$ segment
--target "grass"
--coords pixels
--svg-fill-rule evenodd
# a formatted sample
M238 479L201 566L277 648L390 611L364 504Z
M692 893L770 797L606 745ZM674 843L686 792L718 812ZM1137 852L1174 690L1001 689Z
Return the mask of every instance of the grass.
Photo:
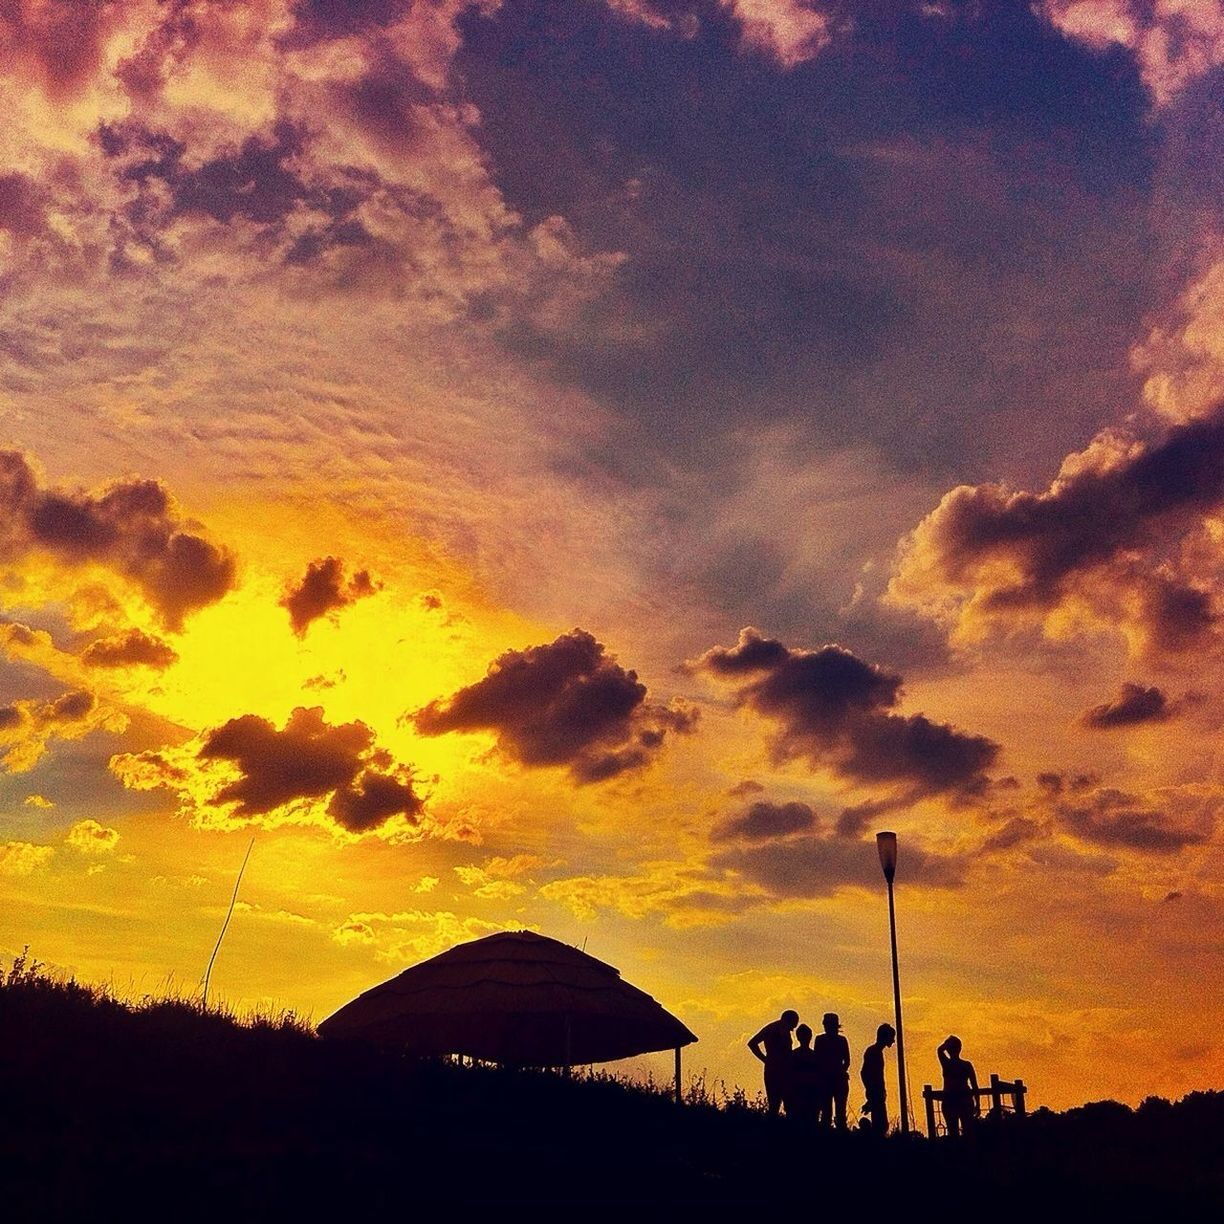
M691 1080L683 1109L670 1100L670 1085L632 1083L604 1070L566 1080L551 1074L405 1059L393 1052L323 1041L293 1012L240 1016L186 997L122 1000L106 989L50 977L24 955L0 979L0 1210L12 1221L136 1219L281 1220L411 1218L425 1210L458 1219L512 1211L547 1218L727 1218L796 1211L869 1219L897 1210L908 1220L948 1215L948 1210L1011 1219L1078 1214L1083 1218L1210 1218L1224 1202L1224 1093L1196 1093L1175 1104L1151 1099L1137 1110L1106 1101L1057 1115L1040 1110L1022 1125L984 1131L973 1145L878 1141L861 1134L810 1136L765 1115L744 1091Z

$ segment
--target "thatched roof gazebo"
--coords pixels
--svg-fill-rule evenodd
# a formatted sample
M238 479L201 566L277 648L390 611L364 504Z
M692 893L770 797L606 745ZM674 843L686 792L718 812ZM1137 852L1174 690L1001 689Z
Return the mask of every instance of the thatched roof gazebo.
M678 1093L681 1049L698 1038L646 993L623 980L617 969L571 946L530 931L502 932L460 945L412 967L355 998L319 1024L319 1033L328 1038L357 1038L396 1046L414 1055L464 1055L501 1064L562 1067L615 1060L651 1052L675 1050Z

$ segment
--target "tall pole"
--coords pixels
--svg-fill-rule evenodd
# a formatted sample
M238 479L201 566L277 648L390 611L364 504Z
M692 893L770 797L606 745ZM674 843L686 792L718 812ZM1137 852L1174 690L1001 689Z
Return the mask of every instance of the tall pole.
M901 1127L902 1136L909 1133L908 1103L907 1098L901 997L899 977L893 882L890 878L887 882L888 896L895 1017L897 1034L897 1062Z
M882 869L887 883L894 1004L896 1027L897 1062L901 1128L902 1135L909 1135L909 1124L907 1086L905 1069L901 995L899 980L894 894L894 880L897 863L897 838L894 832L881 832L876 834L877 848Z

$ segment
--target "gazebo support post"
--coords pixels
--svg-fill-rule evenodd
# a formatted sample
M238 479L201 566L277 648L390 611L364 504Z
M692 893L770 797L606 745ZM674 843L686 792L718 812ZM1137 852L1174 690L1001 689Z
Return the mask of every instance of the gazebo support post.
M676 1046L674 1052L674 1076L675 1082L674 1086L675 1096L675 1100L678 1105L683 1103L682 1084L682 1047Z

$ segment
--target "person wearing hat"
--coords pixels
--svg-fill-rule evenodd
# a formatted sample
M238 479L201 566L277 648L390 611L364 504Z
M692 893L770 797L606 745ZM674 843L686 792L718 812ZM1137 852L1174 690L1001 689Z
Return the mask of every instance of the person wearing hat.
M878 1026L876 1042L865 1049L861 1071L861 1077L867 1099L862 1111L869 1115L869 1129L873 1134L886 1135L889 1123L886 1104L885 1069L884 1050L894 1044L896 1034L894 1029L888 1022Z
M822 1022L823 1032L815 1038L813 1045L820 1076L818 1124L827 1128L835 1123L838 1130L847 1130L846 1110L849 1087L848 1071L851 1061L848 1042L842 1034L838 1014L826 1012Z

